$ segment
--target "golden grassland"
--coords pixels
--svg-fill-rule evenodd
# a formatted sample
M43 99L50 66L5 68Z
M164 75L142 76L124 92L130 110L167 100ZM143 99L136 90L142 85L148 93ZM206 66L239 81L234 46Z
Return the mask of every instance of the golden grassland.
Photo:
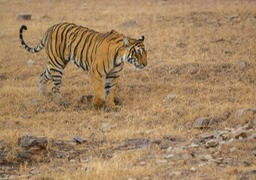
M116 152L111 159L101 158L100 151L106 146L132 138L151 138L155 139L170 135L180 136L187 140L203 131L192 128L194 120L199 117L211 116L219 120L210 130L235 127L246 122L247 118L238 119L234 114L241 108L256 107L256 2L247 0L241 1L222 0L214 1L198 1L175 0L159 1L154 0L108 1L65 1L56 0L34 1L2 0L0 4L1 9L0 16L0 95L1 99L0 118L0 138L12 146L15 152L17 139L25 135L44 136L53 139L71 139L75 135L89 139L91 160L85 164L73 163L67 161L59 162L53 160L47 164L40 163L33 165L38 168L43 177L48 177L78 179L82 178L93 179L121 179L149 177L156 179L161 178L167 169L154 161L161 156L161 151L158 147L136 151L124 151ZM46 53L42 51L38 54L30 54L23 49L18 38L20 26L24 24L29 28L24 33L24 39L31 46L36 46L46 30L52 25L61 22L73 22L104 33L113 29L128 36L137 38L144 34L148 57L148 65L145 69L137 71L131 65L126 65L120 81L117 95L121 100L119 112L111 112L97 111L92 108L89 102L83 101L83 97L93 95L93 91L85 72L70 63L64 71L62 91L65 100L70 103L68 108L60 107L54 104L49 97L44 97L39 94L38 82L39 76L44 70L48 61ZM235 178L233 174L234 168L222 169L207 167L202 167L198 173L213 173L212 177ZM33 15L31 21L17 20L17 14L28 13ZM148 158L146 166L133 166L133 164ZM106 132L102 131L102 123L106 123L111 126L111 130ZM19 170L25 174L30 170L30 166L23 165ZM175 94L176 98L171 103L165 98L170 94ZM78 169L90 164L90 170L86 172ZM177 165L177 170L187 165ZM50 92L51 83L47 87ZM107 143L101 145L102 140ZM193 178L197 179L196 173Z

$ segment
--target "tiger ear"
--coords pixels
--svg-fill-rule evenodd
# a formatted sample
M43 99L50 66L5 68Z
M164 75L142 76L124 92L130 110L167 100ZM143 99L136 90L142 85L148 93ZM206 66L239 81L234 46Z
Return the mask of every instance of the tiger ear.
M128 47L129 46L129 42L127 38L123 38L124 45Z
M144 40L144 36L142 35L138 40L143 42Z

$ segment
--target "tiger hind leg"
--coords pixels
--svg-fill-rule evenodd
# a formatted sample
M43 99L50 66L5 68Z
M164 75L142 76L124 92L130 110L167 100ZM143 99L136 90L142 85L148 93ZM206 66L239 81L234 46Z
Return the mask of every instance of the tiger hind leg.
M39 84L39 88L42 95L47 95L46 91L45 90L45 86L48 81L51 80L51 76L50 69L49 65L48 65L45 71L40 75Z
M56 67L54 67L50 68L51 76L51 78L53 82L53 86L52 90L53 96L53 101L57 104L63 106L67 106L67 103L63 100L60 90L62 82L62 72L65 66L64 65L61 69Z

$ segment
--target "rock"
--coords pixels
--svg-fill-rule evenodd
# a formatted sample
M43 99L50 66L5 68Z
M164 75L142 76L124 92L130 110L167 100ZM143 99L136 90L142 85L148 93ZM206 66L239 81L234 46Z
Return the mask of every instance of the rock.
M141 179L143 180L148 180L153 179L149 176L146 176Z
M199 147L199 145L194 143L192 143L187 147L195 148Z
M190 153L188 152L184 153L183 153L180 155L181 159L186 160L190 159L192 157Z
M220 145L220 151L223 155L224 154L228 155L230 152L231 147L229 143L224 143Z
M236 131L232 133L234 138L236 139L247 138L247 132L246 131L242 129L240 129L236 130Z
M231 137L230 133L229 133L225 131L223 132L221 132L219 136L220 136L222 140L226 141L230 139Z
M205 140L210 139L212 139L216 136L212 133L208 134L205 134L201 137Z
M165 156L166 159L170 159L176 156L174 155L176 154L169 154Z
M164 164L168 163L168 160L164 159L160 159L156 160L156 163L159 164Z
M201 158L202 161L211 161L213 159L211 155L207 154L206 155L202 155Z
M32 15L30 14L21 14L17 16L17 19L20 20L31 20Z
M29 136L25 136L23 137L18 140L18 144L22 147L25 148L38 147L42 149L46 149L48 143L48 139L45 137L37 137Z
M145 148L150 147L152 143L150 139L128 139L122 146L122 147L126 147L128 149L134 149Z
M247 64L246 60L241 59L237 61L237 64L242 68L246 68L248 66L248 62Z
M251 140L256 140L256 132L254 132L246 139Z
M210 117L201 117L197 119L196 119L194 124L194 128L201 128L199 129L205 128L209 128L212 122L212 118Z
M176 94L170 94L165 98L165 102L169 103L173 102L176 98Z
M210 139L212 140L207 141L204 146L207 148L210 148L215 147L219 145L219 140L217 139Z
M144 166L146 165L146 162L145 161L141 161L139 164L139 165Z
M167 153L179 154L183 152L185 148L183 146L177 147L171 147L171 146L167 149Z
M193 172L195 172L197 169L198 168L192 167L189 169Z
M182 175L182 172L180 171L172 171L174 172L170 172L169 175L171 177L177 176L177 177Z
M85 139L82 138L77 136L74 136L73 138L76 142L80 144L85 142Z

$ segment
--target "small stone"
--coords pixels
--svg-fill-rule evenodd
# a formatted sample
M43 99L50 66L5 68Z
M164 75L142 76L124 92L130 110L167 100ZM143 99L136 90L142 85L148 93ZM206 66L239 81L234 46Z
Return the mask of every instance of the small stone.
M233 138L230 139L226 142L231 143L235 141L237 141Z
M207 154L205 156L204 154L201 158L202 161L209 161L213 159L211 155Z
M146 162L145 161L141 161L139 164L139 165L144 166L146 165Z
M241 129L240 131L240 129L234 132L233 133L233 137L236 139L247 138L247 132L246 131Z
M156 160L156 163L159 164L164 164L168 163L168 160L164 159L163 159Z
M212 118L210 117L201 117L197 119L196 119L194 124L194 128L209 128L212 122Z
M256 137L256 132L254 133L252 133L248 138L249 140L253 140L254 139L255 141Z
M219 140L217 139L212 139L210 140L205 143L205 147L208 148L210 148L215 147L219 145Z
M80 144L85 142L86 141L82 138L77 136L74 136L73 138L76 142Z
M190 170L194 172L197 170L195 167L191 167Z
M30 14L21 14L17 16L17 19L20 20L31 20L31 16L33 15Z
M180 171L172 171L174 172L170 172L169 175L170 177L177 176L181 176L182 174L182 172Z
M166 97L165 102L169 103L173 102L176 98L176 94L170 94Z
M169 154L164 157L167 159L169 159L175 157L175 154Z
M226 141L230 139L230 137L231 137L229 133L221 133L220 136L222 139L222 140Z
M223 154L227 154L226 155L230 153L230 147L231 149L230 144L226 143L222 143L224 144L221 144L220 148L220 152Z
M146 176L141 179L143 180L148 180L152 178L150 176Z
M194 143L192 143L187 147L195 148L199 147L199 145Z
M187 160L191 158L191 154L189 153L185 153L180 155L183 160Z
M76 161L75 159L72 159L68 162L73 163L77 162Z
M212 134L206 134L201 137L206 140L209 139L213 139L214 138L214 134L210 133Z
M179 154L183 152L185 148L182 146L178 147L169 147L167 150L167 152L175 154Z

